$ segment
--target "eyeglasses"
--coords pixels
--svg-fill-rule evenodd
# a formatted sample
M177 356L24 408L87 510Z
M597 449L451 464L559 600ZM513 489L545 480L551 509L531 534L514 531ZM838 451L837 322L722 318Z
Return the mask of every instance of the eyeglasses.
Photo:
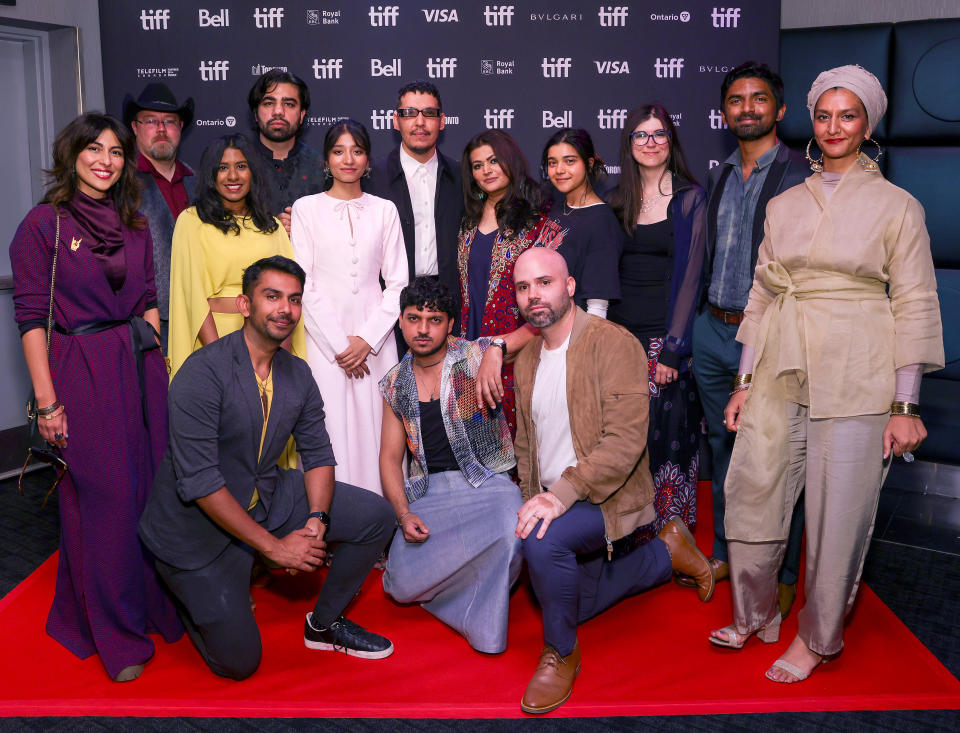
M426 118L436 118L441 116L442 110L436 107L429 107L420 109L413 107L405 107L396 109L397 115L402 118L415 118L421 114Z
M63 458L50 450L34 447L30 447L26 461L21 471L18 481L18 489L20 494L23 495L22 482L28 466L34 460L50 465L56 469L57 473L56 479L44 498L41 508L45 507L48 500L59 484L67 471L67 465Z
M137 124L149 127L179 127L181 123L179 119L171 118L163 119L150 117L142 120L134 120Z
M670 131L663 129L654 131L651 135L644 131L636 131L630 134L633 146L641 147L647 144L648 139L652 138L655 144L662 145L669 141L670 137Z

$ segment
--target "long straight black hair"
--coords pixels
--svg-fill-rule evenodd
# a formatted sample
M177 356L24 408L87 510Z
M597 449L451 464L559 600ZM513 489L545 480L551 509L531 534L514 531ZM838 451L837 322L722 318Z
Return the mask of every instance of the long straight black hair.
M234 216L228 212L216 187L218 169L225 151L230 148L238 149L245 157L251 174L250 189L245 199L246 207L256 228L265 233L273 233L279 225L270 210L268 200L267 183L260 155L245 136L232 134L216 138L203 152L198 170L194 201L198 216L203 222L213 225L225 233L232 232L239 236L241 229Z

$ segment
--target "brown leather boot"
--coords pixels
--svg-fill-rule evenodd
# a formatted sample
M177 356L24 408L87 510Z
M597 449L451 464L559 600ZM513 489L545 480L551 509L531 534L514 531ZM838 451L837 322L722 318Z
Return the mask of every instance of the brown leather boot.
M667 547L674 571L690 576L695 580L700 600L706 602L712 598L715 584L715 579L712 568L704 555L699 551L693 538L686 526L676 517L667 522L658 535Z
M561 706L571 695L574 681L580 670L581 659L578 641L572 652L564 658L557 651L554 647L548 645L543 648L539 664L527 687L521 702L521 709L525 712L533 714L547 713Z

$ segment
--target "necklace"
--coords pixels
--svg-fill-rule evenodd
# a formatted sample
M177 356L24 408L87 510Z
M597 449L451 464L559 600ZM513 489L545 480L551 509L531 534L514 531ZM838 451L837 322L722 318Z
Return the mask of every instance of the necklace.
M649 201L641 195L641 202L640 213L647 213L653 210L656 206L664 197L664 195L658 191L656 195L650 198Z
M434 379L433 384L429 391L429 400L431 401L439 398L439 387L442 376L442 370L439 370L436 378ZM442 358L430 364L426 365L415 364L419 367L421 374L417 379L418 385L422 382L425 388L426 386L424 372L428 369L436 366L442 362L444 358Z

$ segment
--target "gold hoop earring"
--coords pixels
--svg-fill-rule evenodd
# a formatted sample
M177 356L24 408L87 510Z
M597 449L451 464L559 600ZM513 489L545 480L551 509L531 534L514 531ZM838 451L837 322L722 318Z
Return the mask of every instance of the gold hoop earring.
M882 149L878 142L872 138L866 138L857 147L858 161L865 171L870 172L879 172L879 160L883 153ZM871 142L877 147L877 154L875 158L871 158L867 154L862 152L861 149L863 142Z
M808 142L806 147L805 156L811 169L815 172L823 172L823 153L822 151L819 159L812 158L810 152L811 144L815 141L812 137Z

